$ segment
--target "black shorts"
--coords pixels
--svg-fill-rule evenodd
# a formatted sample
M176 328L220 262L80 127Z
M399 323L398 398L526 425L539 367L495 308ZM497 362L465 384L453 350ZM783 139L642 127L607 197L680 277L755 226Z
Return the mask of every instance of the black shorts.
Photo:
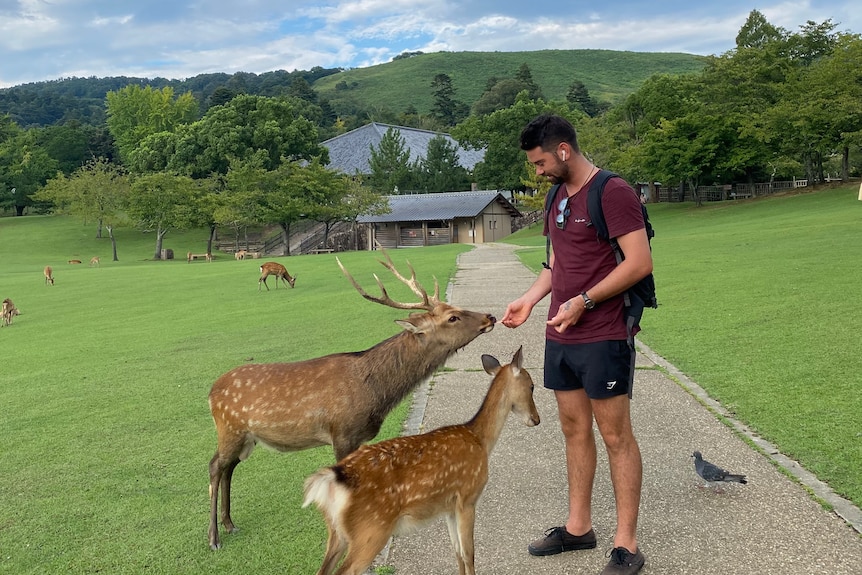
M624 394L631 395L634 373L635 351L626 340L617 340L580 344L563 344L546 339L544 367L544 386L549 389L562 391L584 389L590 399L602 399Z

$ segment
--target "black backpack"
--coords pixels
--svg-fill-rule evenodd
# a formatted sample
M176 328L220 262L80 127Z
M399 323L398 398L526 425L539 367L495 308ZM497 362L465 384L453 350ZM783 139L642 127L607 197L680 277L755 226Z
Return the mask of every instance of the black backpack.
M615 238L610 239L602 208L601 200L605 185L609 179L620 176L607 170L600 170L590 185L587 200L590 223L596 230L598 237L610 243L615 255L618 264L623 260L624 256ZM654 276L650 273L626 291L624 295L626 321L629 333L632 334L634 326L638 326L645 307L658 308L655 285ZM560 187L559 184L552 187L546 195L545 210L544 216L547 221L551 206ZM649 219L646 206L641 204L642 211L647 235L650 243L655 234L654 230ZM549 265L550 257L550 234L547 235L546 254L547 260L542 264L546 269L550 269Z

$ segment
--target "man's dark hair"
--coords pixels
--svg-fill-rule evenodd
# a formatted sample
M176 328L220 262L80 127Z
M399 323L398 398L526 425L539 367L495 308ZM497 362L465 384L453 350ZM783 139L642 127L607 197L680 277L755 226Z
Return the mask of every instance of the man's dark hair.
M552 151L562 142L568 143L576 153L580 152L578 144L576 131L570 122L564 118L556 115L545 114L535 118L524 128L520 136L520 149L527 151L540 146L545 151Z

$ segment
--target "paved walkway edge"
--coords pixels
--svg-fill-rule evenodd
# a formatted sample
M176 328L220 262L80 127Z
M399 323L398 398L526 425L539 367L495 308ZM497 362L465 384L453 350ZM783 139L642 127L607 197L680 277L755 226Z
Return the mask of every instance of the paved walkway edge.
M717 416L761 451L767 458L809 490L816 497L832 507L833 511L862 535L862 511L851 502L834 492L829 486L803 467L796 461L781 453L776 446L760 436L734 417L718 402L709 396L707 392L677 368L638 339L636 343L638 351L664 370L684 389L696 398Z

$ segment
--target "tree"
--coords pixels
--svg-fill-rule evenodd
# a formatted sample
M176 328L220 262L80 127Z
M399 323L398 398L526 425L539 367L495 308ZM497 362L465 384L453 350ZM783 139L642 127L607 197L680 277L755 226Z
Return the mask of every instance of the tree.
M161 259L162 244L165 236L171 229L185 229L198 222L194 204L201 191L201 186L187 176L179 176L167 173L155 173L141 176L134 180L128 204L128 216L144 231L155 231L156 237L154 259Z
M294 175L295 171L303 169L300 163L295 162L281 164L275 171L266 172L260 184L265 191L263 195L263 206L262 222L276 224L281 228L284 250L283 255L290 256L290 228L292 224L306 217L313 209L314 198L304 195L302 188L293 184L300 178Z
M32 195L57 173L59 165L38 142L38 128L24 131L9 129L10 136L0 143L0 188L7 190L2 205L14 208L16 216L22 216L26 207L34 205Z
M431 86L433 90L433 96L434 102L432 106L432 115L442 126L447 127L453 126L469 114L469 107L463 103L455 99L455 91L451 79L447 74L442 73L436 75L432 81Z
M172 133L167 132L155 133L141 141L136 151L130 154L130 165L140 171L167 170L200 179L214 173L226 174L233 160L246 161L258 156L263 162L262 168L268 171L276 169L283 161L308 160L317 157L328 163L328 151L318 143L318 133L315 120L320 114L320 108L297 98L274 98L240 95L221 106L210 108L201 120L179 128Z
M262 159L258 160L253 159L243 162L237 160L233 161L224 179L224 188L221 193L213 196L213 220L215 224L230 228L234 233L235 251L240 249L240 233L247 231L248 226L259 223L265 219L264 200L265 195L272 187L274 176L262 167ZM246 235L245 247L248 248L248 239Z
M736 44L737 48L761 48L784 39L787 33L783 28L776 27L769 23L763 14L756 10L752 10L743 26L741 28L736 37Z
M716 168L721 152L733 144L734 133L722 122L722 118L701 113L693 113L686 116L661 122L659 128L649 133L643 145L643 160L646 164L649 173L658 175L658 179L668 182L684 181L689 185L698 207L702 200L697 193L697 188L705 179L716 173Z
M531 71L527 63L522 63L519 67L518 71L516 74L515 79L521 83L523 87L528 93L530 99L536 100L544 98L540 88L533 79Z
M463 190L469 187L469 179L467 170L460 165L456 146L441 134L430 139L425 157L418 162L417 171L417 181L419 189L428 192L439 192Z
M142 140L150 135L162 132L173 132L180 124L189 123L196 119L198 112L198 103L189 91L175 99L172 87L166 87L160 90L155 90L150 86L142 87L133 83L118 91L111 91L106 94L107 114L107 125L117 144L121 158L125 161Z
M578 80L574 80L570 85L565 99L574 107L581 110L590 117L594 117L607 109L607 105L602 105L593 98L584 84Z
M521 179L521 183L526 190L531 190L537 192L534 194L516 194L517 200L529 209L533 211L543 209L546 196L552 186L551 182L547 178L538 176L534 165L528 160L524 160L524 175Z
M406 148L405 140L395 128L390 127L381 139L377 148L371 147L369 164L371 169L371 173L368 178L368 183L374 191L385 195L395 194L408 188L410 181L410 150Z
M97 225L96 238L101 239L103 226L108 232L112 247L113 261L118 261L118 256L116 239L113 232L115 227L125 221L124 208L128 201L131 187L128 175L118 166L102 158L92 160L68 177L61 172L34 195L34 199L52 203L56 212L70 214L78 217L86 224L95 221Z
M223 105L229 102L239 94L236 92L224 86L220 86L213 91L208 100L209 104L208 108Z
M337 222L347 220L349 214L344 200L348 193L350 178L327 169L318 162L314 161L304 166L297 166L292 171L287 185L304 197L310 203L306 215L310 219L324 224L323 246L327 247L331 228Z
M474 178L483 189L523 190L522 184L524 153L520 150L519 137L522 130L532 119L543 113L555 113L568 118L576 127L579 120L585 116L579 111L572 110L564 103L547 103L543 101L532 101L524 91L513 105L484 116L472 116L454 128L452 134L462 147L485 150L484 160L474 168Z
M318 95L307 81L301 76L295 76L291 82L287 90L287 95L295 98L304 100L313 104L317 104L318 100Z
M387 199L383 196L364 186L359 178L346 178L346 194L342 200L346 221L351 222L353 241L353 249L360 250L359 235L357 231L357 221L360 215L380 215L391 211Z
M524 83L518 80L509 78L511 79L502 79L496 82L486 90L483 94L474 104L472 108L473 115L481 116L488 115L494 112L514 105L518 97L519 93L527 91ZM530 94L527 92L528 99Z

